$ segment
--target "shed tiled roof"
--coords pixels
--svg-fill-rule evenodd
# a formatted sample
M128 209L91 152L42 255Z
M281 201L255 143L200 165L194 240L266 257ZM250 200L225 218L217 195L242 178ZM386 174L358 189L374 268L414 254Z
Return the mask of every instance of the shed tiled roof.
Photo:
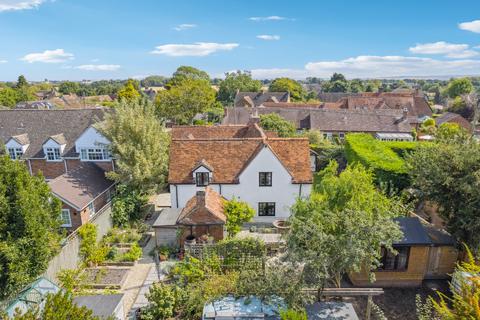
M188 225L199 225L203 224L207 225L216 224L224 224L227 219L224 213L224 198L218 193L209 187L205 187L205 191L197 191L197 194L190 199L182 210L177 220L177 224Z
M44 158L43 145L50 137L66 143L63 156L72 157L78 156L74 147L75 142L85 130L96 122L103 120L105 111L101 109L83 109L79 110L0 110L0 142L5 143L11 138L15 136L28 135L29 145L23 157L26 158Z
M308 140L303 138L278 138L270 134L266 134L255 124L236 126L243 135L231 135L230 126L205 127L201 130L196 127L173 127L172 132L173 139L171 143L170 152L169 183L180 183L189 184L194 183L192 172L201 160L205 162L214 170L212 183L238 183L238 178L242 171L262 148L269 147L289 172L294 183L311 183L312 175L309 165L310 161ZM222 138L219 133L224 129L227 134ZM217 131L213 134L207 132L208 130ZM187 137L177 139L174 137Z
M422 222L418 217L400 217L394 219L399 225L403 233L403 239L393 244L396 245L422 245L426 246L445 245L453 246L455 242L452 236L445 231L436 228L432 225L425 221Z
M251 107L261 106L260 105L266 102L289 102L289 92L238 92L235 97L234 102L234 106L239 107L243 107L247 105Z
M105 171L94 163L82 163L80 166L48 182L49 185L54 195L74 206L76 210L80 210L84 208L97 197L111 187L115 183L105 177Z

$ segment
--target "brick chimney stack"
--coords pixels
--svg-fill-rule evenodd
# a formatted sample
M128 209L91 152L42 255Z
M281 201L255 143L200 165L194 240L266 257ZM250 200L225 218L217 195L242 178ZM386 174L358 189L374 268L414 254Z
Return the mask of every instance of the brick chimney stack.
M197 207L205 207L205 191L197 191L196 193L196 197Z

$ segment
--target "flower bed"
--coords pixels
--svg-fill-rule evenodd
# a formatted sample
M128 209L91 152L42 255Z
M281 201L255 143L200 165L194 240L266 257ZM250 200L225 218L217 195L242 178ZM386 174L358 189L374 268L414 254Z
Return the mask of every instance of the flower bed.
M85 277L85 281L86 285L90 288L97 289L121 289L127 277L129 269L127 268L88 268L84 270Z

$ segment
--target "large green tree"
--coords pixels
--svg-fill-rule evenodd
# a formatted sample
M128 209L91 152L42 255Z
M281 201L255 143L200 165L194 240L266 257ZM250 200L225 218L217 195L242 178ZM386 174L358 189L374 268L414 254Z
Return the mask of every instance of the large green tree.
M295 126L292 122L288 121L279 115L275 113L260 115L260 126L264 129L268 131L272 131L277 133L279 137L292 137L296 135L296 130Z
M124 100L133 101L137 99L141 96L140 92L138 90L138 83L131 79L129 79L123 87L118 92L117 96L119 100Z
M336 162L332 162L319 174L314 191L309 199L299 199L292 209L293 214L290 219L291 229L287 237L288 252L291 259L305 265L305 280L320 289L330 281L339 287L342 276L347 272L364 270L369 271L375 269L380 263L380 246L392 249L392 243L401 238L401 232L398 225L394 222L393 218L403 214L403 207L395 200L391 200L375 188L372 173L360 165L349 166L341 173L337 175L338 166Z
M439 205L439 213L446 223L447 229L458 239L466 243L476 252L480 252L480 221L479 217L480 199L480 146L474 139L458 139L458 135L443 134L439 142L420 144L414 153L407 157L407 161L414 188L419 189L422 199L433 201ZM449 135L453 140L449 141Z
M59 87L59 92L63 94L71 94L79 92L80 86L78 82L64 81L66 82L62 82Z
M204 80L210 83L210 78L207 72L204 71L191 66L181 66L177 68L177 69L173 74L171 79L167 82L166 87L168 88L172 86L178 85L183 81L187 79L198 80Z
M289 92L291 100L295 102L303 101L305 99L306 93L301 84L293 79L287 78L277 78L270 84L269 89L270 92Z
M49 261L58 252L60 241L60 202L57 198L53 197L47 184L42 175L30 176L25 164L11 159L5 155L0 157L0 298L4 298L14 293L32 281L46 270Z
M171 120L178 124L187 124L192 123L194 117L199 113L204 113L212 110L222 108L216 101L215 98L216 93L208 81L201 79L196 79L186 78L183 80L178 82L167 90L161 91L158 93L155 102L158 115L162 118Z
M256 92L260 91L262 86L261 81L252 79L251 73L247 71L242 72L240 71L225 73L225 79L220 82L218 95L218 99L223 105L228 106L234 105L233 104L237 91Z
M164 126L155 114L155 109L152 103L146 100L137 100L133 101L123 100L115 104L115 112L107 113L104 121L96 125L97 129L111 142L111 151L116 159L116 170L110 173L110 177L116 181L147 193L162 189L165 185L167 180L168 162L169 135L165 130Z
M10 107L8 108L13 108L16 104L18 100L18 95L17 91L11 88L7 87L3 88L0 88L0 107L3 106Z
M447 95L451 98L455 98L464 94L467 94L473 91L473 85L470 79L468 78L458 78L450 81L446 89Z

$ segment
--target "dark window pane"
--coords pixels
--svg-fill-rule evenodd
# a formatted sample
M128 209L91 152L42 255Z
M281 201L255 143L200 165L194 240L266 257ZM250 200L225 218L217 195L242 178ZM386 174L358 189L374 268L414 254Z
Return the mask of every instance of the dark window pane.
M260 172L259 175L259 186L272 186L272 173L270 172Z
M275 203L273 202L260 202L258 206L258 212L259 216L275 216Z
M201 173L196 173L196 185L199 186L207 186L209 183L209 173L207 172L199 172Z

